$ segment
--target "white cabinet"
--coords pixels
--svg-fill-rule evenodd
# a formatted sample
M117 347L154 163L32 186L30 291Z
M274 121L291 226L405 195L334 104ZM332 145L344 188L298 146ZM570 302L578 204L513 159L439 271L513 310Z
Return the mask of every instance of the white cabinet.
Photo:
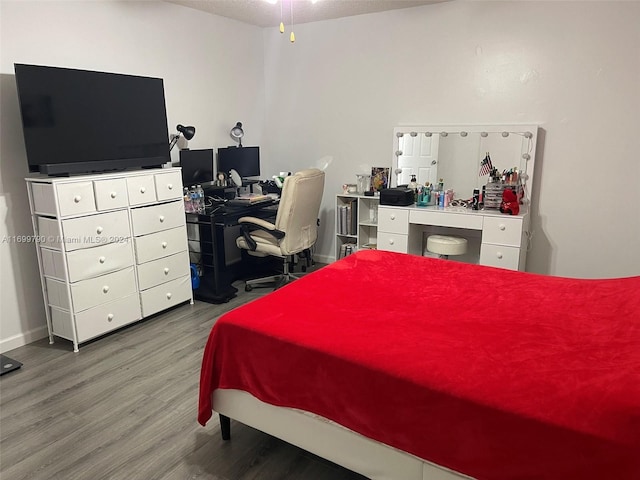
M190 274L180 168L172 168L72 177L35 176L26 178L33 221L50 341L56 336L71 340L77 352L79 344L188 300L193 302Z
M378 236L378 213L379 197L353 194L336 195L336 260L360 249L365 248L373 249L377 248Z
M378 238L378 249L420 255L424 251L424 233L435 227L442 229L455 229L455 235L476 238L480 230L480 249L476 256L478 264L514 270L525 270L527 247L529 215L525 208L518 216L504 215L495 210L474 211L470 209L408 206L406 207L384 206L379 207Z

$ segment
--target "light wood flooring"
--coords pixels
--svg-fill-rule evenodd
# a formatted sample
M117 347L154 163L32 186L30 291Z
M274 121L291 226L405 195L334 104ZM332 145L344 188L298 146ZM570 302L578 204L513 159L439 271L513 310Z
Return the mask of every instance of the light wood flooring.
M0 376L0 480L10 480L197 479L226 480L276 479L330 480L363 480L361 476L249 427L232 421L232 439L227 442L221 440L217 417L204 428L196 422L199 373L203 349L209 332L217 317L226 311L267 293L271 289L258 289L246 294L240 281L238 296L226 304L219 305L197 302L193 305L186 304L89 343L81 345L79 353L73 353L71 343L58 338L52 346L44 339L5 353L24 364L22 369Z

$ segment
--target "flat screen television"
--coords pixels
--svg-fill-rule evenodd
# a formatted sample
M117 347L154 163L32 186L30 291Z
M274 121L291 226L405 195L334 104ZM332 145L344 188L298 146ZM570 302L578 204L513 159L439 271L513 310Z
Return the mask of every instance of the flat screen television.
M260 160L259 147L255 146L251 147L236 147L218 148L217 171L228 174L231 169L235 169L241 178L260 177Z
M50 175L64 175L160 166L170 161L169 144L163 81L157 78L36 65L14 64L17 89L29 170Z

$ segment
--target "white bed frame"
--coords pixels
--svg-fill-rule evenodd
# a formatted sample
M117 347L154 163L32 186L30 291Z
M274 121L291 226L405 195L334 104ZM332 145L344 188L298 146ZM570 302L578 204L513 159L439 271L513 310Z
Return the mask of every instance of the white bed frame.
M213 393L213 402L215 412L274 436L373 480L458 480L471 478L376 441L370 439L320 416L296 409L274 406L261 401L245 391L226 389L216 389Z

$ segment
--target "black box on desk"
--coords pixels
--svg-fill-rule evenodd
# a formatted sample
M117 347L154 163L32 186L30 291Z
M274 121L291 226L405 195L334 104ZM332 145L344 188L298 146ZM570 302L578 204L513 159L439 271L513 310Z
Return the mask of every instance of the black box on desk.
M414 204L414 193L412 189L406 188L389 188L385 189L382 189L380 193L380 205L403 206L408 206Z
M202 186L206 196L215 197L230 200L235 198L237 189L236 187L220 186L209 183Z

